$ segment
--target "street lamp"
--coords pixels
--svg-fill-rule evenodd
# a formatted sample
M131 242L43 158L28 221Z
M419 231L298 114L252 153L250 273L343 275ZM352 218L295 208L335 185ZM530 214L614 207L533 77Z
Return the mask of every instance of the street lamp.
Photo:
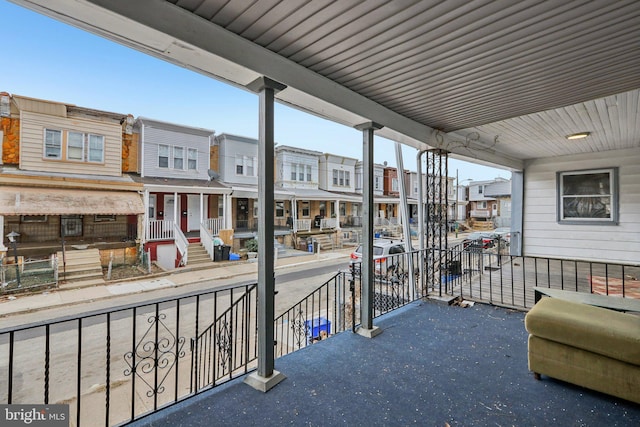
M14 255L14 260L16 268L17 287L19 288L21 287L20 274L20 270L18 262L17 247L17 243L16 238L20 236L20 234L15 232L16 231L13 231L6 235L13 247Z

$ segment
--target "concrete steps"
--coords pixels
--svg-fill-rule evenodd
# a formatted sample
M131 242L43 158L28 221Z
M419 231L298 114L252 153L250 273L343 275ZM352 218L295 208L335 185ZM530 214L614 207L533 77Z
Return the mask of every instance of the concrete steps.
M58 259L59 282L61 288L77 288L105 284L100 257L100 253L98 249L90 249L76 250L74 249L65 251L64 260L62 251L57 253Z
M199 243L193 242L188 247L188 261L187 265L190 267L196 265L203 265L212 263L212 262L205 248Z

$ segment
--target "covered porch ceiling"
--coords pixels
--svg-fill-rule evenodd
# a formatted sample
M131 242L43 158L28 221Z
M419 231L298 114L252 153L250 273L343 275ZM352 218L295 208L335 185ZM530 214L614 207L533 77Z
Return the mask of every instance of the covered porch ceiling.
M419 1L415 0L389 1L217 0L11 0L15 3L195 71L243 88L261 75L288 85L277 97L279 101L351 127L371 120L384 126L376 134L418 148L442 148L451 151L450 157L521 171L527 159L640 147L640 4L637 0L551 1L527 0L515 2L478 0ZM584 131L592 133L587 139L568 141L565 136ZM361 144L359 140L344 143Z

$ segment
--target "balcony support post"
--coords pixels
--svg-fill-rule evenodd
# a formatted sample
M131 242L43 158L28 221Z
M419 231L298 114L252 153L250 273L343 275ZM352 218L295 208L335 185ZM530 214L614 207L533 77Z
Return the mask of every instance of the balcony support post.
M361 327L356 331L361 335L371 338L381 333L381 329L373 325L374 272L373 255L373 241L374 225L373 220L374 198L373 190L374 164L374 131L383 127L375 122L368 122L357 126L356 129L361 130L363 134L363 226L361 277Z
M258 305L257 309L258 339L258 362L257 371L251 374L245 379L246 383L258 390L265 392L284 380L285 376L274 369L275 354L274 349L275 288L274 265L274 211L275 207L274 194L274 108L275 93L287 87L266 77L261 77L250 84L247 88L259 94L259 134L258 157L258 212L261 223L258 229Z

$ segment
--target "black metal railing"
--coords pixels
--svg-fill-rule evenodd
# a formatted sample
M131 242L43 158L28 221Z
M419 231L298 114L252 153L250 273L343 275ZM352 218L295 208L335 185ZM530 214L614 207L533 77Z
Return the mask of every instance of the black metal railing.
M212 291L194 293L174 298L154 300L143 304L125 306L16 327L0 329L0 403L69 404L71 424L78 426L120 425L139 418L224 382L251 368L254 344L256 291L254 284ZM212 374L213 365L196 357L201 349L220 344L228 365L226 377ZM200 332L215 321L216 327L225 324L225 328L214 328L206 335ZM205 383L202 378L217 378Z
M218 309L218 303L214 304L214 315L215 321L200 333L191 342L192 359L194 380L193 388L198 391L211 387L246 373L253 368L257 359L257 286L253 284L239 289L231 289L228 296L228 308L220 313Z

